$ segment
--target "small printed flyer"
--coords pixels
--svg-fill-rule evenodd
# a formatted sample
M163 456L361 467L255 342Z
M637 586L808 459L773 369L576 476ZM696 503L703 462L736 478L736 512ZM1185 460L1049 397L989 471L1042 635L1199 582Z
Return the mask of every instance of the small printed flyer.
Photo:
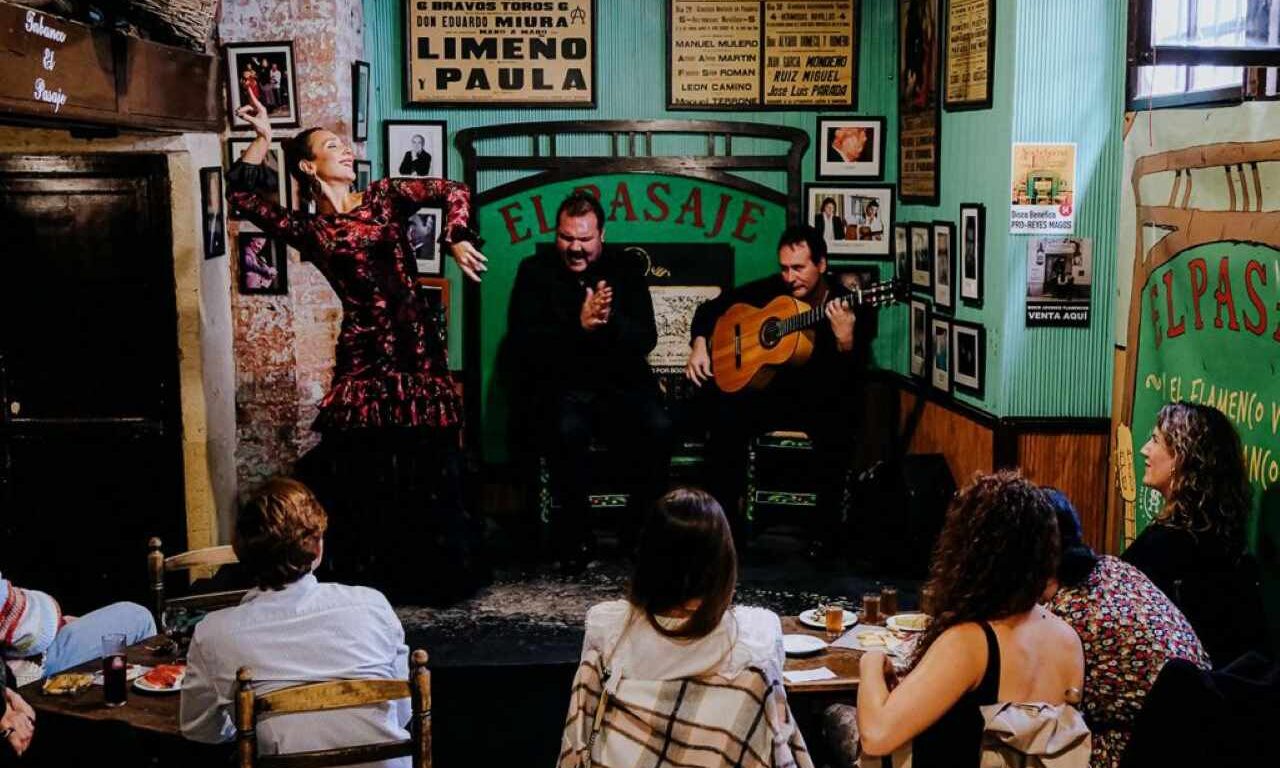
M1074 233L1075 198L1076 143L1014 143L1012 151L1012 168L1010 234L1025 234L1064 235Z

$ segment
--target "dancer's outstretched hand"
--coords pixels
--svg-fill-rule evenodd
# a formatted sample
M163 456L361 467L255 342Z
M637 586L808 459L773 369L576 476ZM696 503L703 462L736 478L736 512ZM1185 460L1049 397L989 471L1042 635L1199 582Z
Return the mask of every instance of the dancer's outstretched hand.
M459 267L468 278L476 282L481 282L481 273L487 271L487 258L469 242L457 242L450 247L449 252Z
M270 140L273 132L267 110L261 103L255 94L250 91L249 96L250 103L239 108L236 112L237 116L249 123L253 128L258 136Z

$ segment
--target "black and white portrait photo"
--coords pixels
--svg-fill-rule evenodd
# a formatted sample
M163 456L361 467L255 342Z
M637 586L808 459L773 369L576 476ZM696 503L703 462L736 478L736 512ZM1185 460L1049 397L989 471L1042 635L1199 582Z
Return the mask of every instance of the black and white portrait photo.
M960 206L960 258L960 297L967 303L980 306L983 296L983 258L985 231L985 207L980 204L967 203Z
M935 310L950 311L954 309L954 255L955 225L949 222L935 222L933 226L933 289Z
M445 178L447 174L446 164L447 150L445 145L446 125L445 121L386 121L384 125L385 137L384 148L387 166L385 175L390 178Z
M421 208L409 217L406 223L406 233L417 267L418 274L422 276L439 276L443 274L443 265L439 243L437 242L439 226L442 214L442 208Z
M222 169L218 167L209 167L200 169L202 214L201 221L201 229L204 259L209 259L225 255L225 233L223 213L223 182Z
M906 282L910 282L910 244L908 227L906 223L894 224L894 241L895 275L896 279Z
M928 362L928 326L929 310L927 302L917 299L912 299L910 303L910 353L909 368L912 375L924 377Z
M273 188L259 188L258 193L269 202L287 208L291 207L291 180L285 172L285 163L283 147L280 141L273 139L262 165L272 173ZM228 139L228 163L238 160L254 139L236 137ZM239 227L240 231L260 231L257 226L244 220ZM232 220L243 221L239 218L232 215Z
M932 262L932 228L927 224L918 224L914 223L909 225L911 262L911 283L913 287L927 290L931 288L933 275Z
M932 350L931 381L934 388L946 392L951 392L951 328L949 320L934 318L932 322Z
M982 398L984 388L983 375L985 351L985 332L983 326L956 321L952 327L952 358L953 362L952 381L955 389Z

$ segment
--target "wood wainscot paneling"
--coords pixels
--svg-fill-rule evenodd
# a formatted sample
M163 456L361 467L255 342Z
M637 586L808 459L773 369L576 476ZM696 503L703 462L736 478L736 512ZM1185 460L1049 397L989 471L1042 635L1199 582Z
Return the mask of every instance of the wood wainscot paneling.
M1106 551L1107 483L1110 452L1109 420L1090 420L1083 424L1078 421L1060 424L1074 430L1067 432L1022 432L1014 434L1017 453L1015 463L1028 478L1039 484L1056 487L1065 493L1079 511L1086 542L1098 551Z
M958 487L963 486L976 472L991 472L994 467L994 420L986 413L955 404L935 401L912 389L904 388L899 392L899 428L909 454L938 453L944 456Z
M942 453L958 487L962 487L975 473L1002 468L1019 468L1031 481L1063 490L1080 512L1086 541L1098 551L1115 551L1108 543L1108 522L1112 513L1108 509L1109 470L1112 443L1109 418L1071 418L1055 419L1010 417L1000 418L947 397L938 397L925 385L891 372L877 371L869 376L868 416L863 422L863 441L874 452L879 447L879 458L887 458L899 452L907 454ZM897 413L886 419L884 412L896 406ZM882 431L896 427L896 433L886 437Z

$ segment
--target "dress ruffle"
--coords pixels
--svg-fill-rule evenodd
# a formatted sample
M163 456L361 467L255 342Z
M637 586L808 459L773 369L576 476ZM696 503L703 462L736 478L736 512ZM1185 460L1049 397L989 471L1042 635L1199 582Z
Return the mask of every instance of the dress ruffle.
M322 432L363 428L404 427L446 428L460 425L462 420L461 401L450 375L393 372L374 377L356 378L352 377L338 378L319 405L320 411L313 425L314 430Z

